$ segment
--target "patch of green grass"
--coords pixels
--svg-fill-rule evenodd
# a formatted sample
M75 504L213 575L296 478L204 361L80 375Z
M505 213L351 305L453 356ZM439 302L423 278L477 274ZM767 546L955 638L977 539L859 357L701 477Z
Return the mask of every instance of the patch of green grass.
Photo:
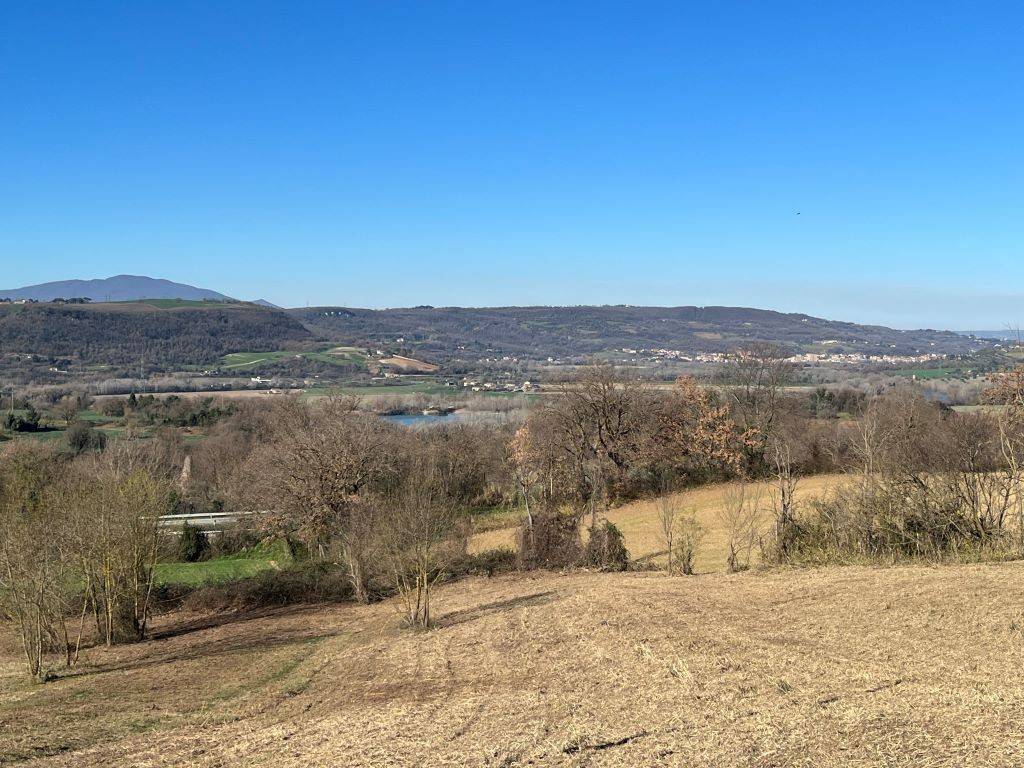
M919 379L930 379L951 378L963 375L959 368L919 368L917 369L902 369L893 371L893 375L901 377L915 377Z
M158 563L155 570L155 579L157 584L164 585L174 584L192 586L229 582L252 576L275 567L274 561L269 559L218 559L193 563Z
M101 413L98 411L91 409L78 412L78 419L84 421L96 423L104 423L114 421L114 418Z
M340 347L332 347L324 349L308 351L296 350L289 350L265 352L244 352L228 354L221 358L219 366L225 369L242 370L255 370L260 364L271 363L298 357L331 365L358 365L365 368L367 357L356 348Z
M194 563L176 562L157 563L155 571L156 583L162 585L183 585L196 587L206 584L223 583L253 576L263 571L277 568L289 561L290 557L283 542L276 542L269 545L256 547L248 551L237 554Z
M59 441L64 438L65 430L61 429L49 429L44 431L35 432L7 433L9 438L16 439L27 439L45 443Z

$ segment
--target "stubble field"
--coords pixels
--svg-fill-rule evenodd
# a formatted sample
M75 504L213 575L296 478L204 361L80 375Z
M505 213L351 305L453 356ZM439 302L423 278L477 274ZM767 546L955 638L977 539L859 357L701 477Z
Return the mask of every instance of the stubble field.
M786 570L669 578L659 574L531 574L475 579L445 586L436 597L438 627L422 634L401 630L392 604L296 608L249 616L168 616L159 621L159 638L133 647L89 651L87 664L69 676L37 688L22 683L16 650L6 636L0 671L0 762L36 766L641 766L1011 766L1024 764L1023 566L1001 565Z

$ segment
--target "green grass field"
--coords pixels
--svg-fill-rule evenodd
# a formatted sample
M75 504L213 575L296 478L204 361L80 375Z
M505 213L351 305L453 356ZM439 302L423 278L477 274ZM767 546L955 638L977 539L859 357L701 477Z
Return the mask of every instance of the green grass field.
M177 585L196 586L233 581L251 576L274 567L274 562L269 559L254 559L218 559L193 563L158 563L155 572L156 582L161 585Z
M106 415L95 410L90 409L78 412L78 419L82 421L90 422L94 424L105 423L116 421L116 418Z
M963 376L962 370L958 368L920 368L916 369L902 369L893 371L893 375L901 377L915 377L919 379L932 379L953 378Z
M18 440L32 440L40 442L56 442L64 439L65 431L62 429L50 429L50 430L35 432L7 433L8 438Z
M249 352L231 353L221 358L220 365L223 369L240 370L254 370L262 363L274 363L292 358L299 357L332 365L357 365L361 367L366 367L367 357L359 349L343 347L332 347L325 349L310 351L297 351Z
M192 563L178 562L165 562L157 564L155 574L156 582L161 585L183 585L195 587L205 584L223 583L253 576L263 571L278 568L288 563L290 558L282 541L265 546L260 546L246 552L236 555Z

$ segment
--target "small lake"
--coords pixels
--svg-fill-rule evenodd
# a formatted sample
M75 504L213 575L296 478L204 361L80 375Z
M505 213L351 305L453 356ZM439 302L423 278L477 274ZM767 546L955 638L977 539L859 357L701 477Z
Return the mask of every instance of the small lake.
M452 423L464 420L465 415L457 412L443 414L410 414L388 415L382 417L387 420L405 426L423 426L439 424Z
M523 419L523 412L515 411L510 412L488 411L457 411L452 413L442 414L410 414L388 415L381 417L396 424L410 427L432 426L443 424L483 424L494 425L512 422L517 423Z

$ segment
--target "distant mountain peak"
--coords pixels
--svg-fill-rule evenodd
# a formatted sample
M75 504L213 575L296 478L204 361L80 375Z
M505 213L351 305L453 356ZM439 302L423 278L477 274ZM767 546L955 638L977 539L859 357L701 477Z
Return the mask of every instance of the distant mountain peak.
M7 290L0 290L0 299L50 301L56 298L87 298L95 302L134 301L144 299L222 300L231 298L215 291L168 280L143 276L122 274L103 279L79 279L51 282Z

